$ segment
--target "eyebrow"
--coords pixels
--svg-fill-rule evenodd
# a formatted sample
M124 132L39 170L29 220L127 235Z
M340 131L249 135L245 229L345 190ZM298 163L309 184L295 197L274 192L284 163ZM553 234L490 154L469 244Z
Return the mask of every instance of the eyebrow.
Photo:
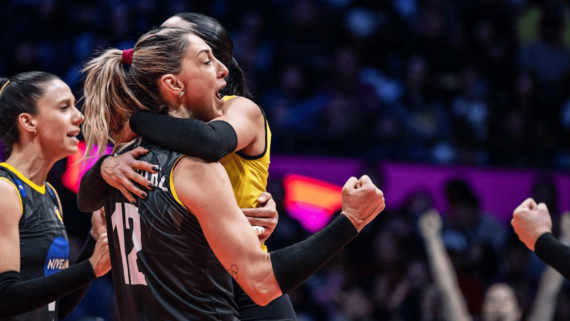
M199 51L197 55L198 56L203 52L205 52L209 54L210 52L210 50L208 49L203 49Z

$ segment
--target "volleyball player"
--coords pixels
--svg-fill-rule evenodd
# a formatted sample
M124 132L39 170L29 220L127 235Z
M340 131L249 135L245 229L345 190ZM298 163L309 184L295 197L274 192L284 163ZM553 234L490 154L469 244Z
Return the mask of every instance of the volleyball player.
M145 139L171 150L212 161L220 161L229 175L239 208L256 208L259 195L266 191L270 152L271 132L262 109L245 97L247 92L243 74L233 55L233 42L229 34L218 21L210 17L195 13L181 13L167 20L162 26L195 30L212 49L213 55L229 69L228 85L222 90L226 95L222 98L227 102L222 108L223 115L214 119L200 117L200 113L193 113L194 119L175 118L150 112L137 112L130 119L131 126L126 125L127 131L130 126ZM234 297L238 306L241 320L297 320L289 297L285 295L273 301L266 307L257 306L234 281ZM83 202L102 204L102 200L97 200L93 195L106 189L92 179L93 173L88 173L82 182L78 197L80 205L86 209L97 208ZM266 217L249 218L255 224L263 224L260 239L263 243L273 231L276 220ZM135 200L127 191L130 187L136 190L137 195L142 195L142 191L133 185L121 186L125 178L115 175L107 178L107 182L122 189L123 194ZM112 172L115 164L108 162L103 167L103 171ZM129 141L134 135L128 134L121 139ZM142 181L143 186L147 186L151 183ZM123 137L126 131L122 130Z
M149 319L238 320L238 312L233 300L231 276L258 305L265 305L299 285L347 243L384 208L384 197L367 177L349 179L343 190L343 214L324 229L305 241L287 248L267 253L261 250L258 239L237 206L227 174L221 165L185 156L141 139L140 145L152 151L142 158L158 167L156 174L145 173L158 187L134 206L117 190L109 188L105 205L115 285L121 317L128 320ZM111 49L89 62L86 68L85 97L86 122L84 130L88 146L106 144L108 136L118 136L125 113L148 108L178 117L189 117L189 106L198 106L206 118L218 114L224 103L217 92L225 85L226 68L213 56L205 42L186 30L169 29L148 33L141 37L134 48L132 64L128 73L122 69L122 51ZM130 144L126 150L133 150L137 144Z
M61 204L55 190L45 179L55 162L77 152L79 128L84 119L80 112L75 108L75 99L68 86L56 76L42 72L27 72L0 81L0 135L8 149L8 158L5 163L0 163L0 197L2 204L0 208L0 320L55 320L69 314L82 298L92 280L109 272L110 264L106 233L100 233L101 221L94 213L92 232L78 259L78 263L68 268L69 245L62 217ZM98 239L96 244L92 236Z

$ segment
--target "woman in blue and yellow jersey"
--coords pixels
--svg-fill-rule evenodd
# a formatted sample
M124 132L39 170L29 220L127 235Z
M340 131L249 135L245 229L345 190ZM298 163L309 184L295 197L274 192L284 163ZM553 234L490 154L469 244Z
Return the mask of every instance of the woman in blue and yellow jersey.
M203 15L191 13L181 13L164 22L163 27L190 29L205 41L212 49L214 56L228 68L227 86L214 96L205 99L221 99L225 101L221 110L214 111L219 117L213 118L200 114L201 106L197 106L192 119L176 118L151 112L135 112L121 133L115 133L115 140L128 141L138 134L149 141L177 152L211 161L220 161L224 166L229 176L237 203L242 208L255 208L259 206L258 200L264 201L270 160L271 134L264 111L249 99L241 69L233 56L233 43L227 31L214 19ZM134 198L130 191L142 198L147 198L147 194L129 181L131 180L142 186L153 188L150 182L129 168L151 171L149 164L135 161L130 153L119 157L103 158L84 176L78 197L79 205L82 210L93 210L102 206L104 198L101 194L103 180L122 191L129 201L135 203ZM238 306L241 320L297 320L289 296L284 295L263 307L256 305L234 280L234 298ZM262 248L267 252L264 242L272 232L276 223L276 217L255 217L248 218L258 233ZM183 95L193 95L192 90ZM146 153L136 151L137 156ZM125 172L116 169L127 168Z
M77 152L79 128L85 117L75 108L75 99L68 86L56 76L42 72L25 72L0 82L0 136L8 149L8 159L0 165L0 291L0 320L39 320L52 321L70 314L82 298L92 280L107 273L111 269L106 235L102 219L95 214L92 232L75 265L69 267L69 246L65 227L63 223L61 204L55 190L46 180L48 173L57 161Z

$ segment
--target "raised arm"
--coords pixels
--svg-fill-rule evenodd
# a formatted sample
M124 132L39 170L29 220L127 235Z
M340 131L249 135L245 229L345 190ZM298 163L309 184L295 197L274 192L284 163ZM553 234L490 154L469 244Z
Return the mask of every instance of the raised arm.
M471 320L467 307L457 281L457 277L450 259L445 249L441 233L441 218L438 212L434 210L430 210L421 216L419 223L420 230L425 242L429 262L434 280L443 295L446 314L446 320L463 321Z
M213 251L224 267L257 305L265 305L297 286L317 270L349 242L367 224L384 208L383 194L368 180L358 181L354 178L349 181L342 191L350 203L344 203L343 214L327 227L305 241L275 252L266 253L261 250L258 239L236 204L227 173L219 163L208 163L202 160L186 157L179 162L174 171L174 184L182 202L198 219L207 240Z
M538 292L530 315L528 319L530 321L544 321L553 320L554 315L557 302L558 295L561 289L564 280L563 276L550 266L547 266L542 275L540 280ZM570 212L566 212L562 216L560 221L561 225L561 231L560 242L566 246L570 245Z
M20 254L19 223L22 213L22 208L16 188L5 180L0 180L0 194L2 198L3 205L0 209L0 257L3 257L0 261L0 317L6 318L32 311L48 304L78 289L87 284L97 277L107 273L110 267L106 234L101 236L98 242L98 248L89 260L82 262L62 271L49 276L20 282Z
M218 161L225 156L233 152L241 150L249 146L265 134L265 121L260 108L250 100L242 97L237 97L227 102L231 107L226 109L224 115L207 123L194 119L175 118L150 112L137 112L129 120L130 130L135 133L156 144L181 153L211 161Z

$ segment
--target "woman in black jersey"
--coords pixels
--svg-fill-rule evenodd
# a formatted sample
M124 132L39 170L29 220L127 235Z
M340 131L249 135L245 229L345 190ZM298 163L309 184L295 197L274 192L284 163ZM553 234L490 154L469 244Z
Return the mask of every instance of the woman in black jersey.
M308 239L286 248L266 253L261 248L257 237L237 205L227 173L220 163L212 163L171 151L142 139L138 143L152 151L142 158L157 167L153 172L143 173L152 179L156 188L145 198L132 204L116 189L107 188L105 199L106 218L110 241L115 288L121 318L131 320L175 319L180 320L238 320L239 315L233 299L231 281L232 277L256 304L263 306L293 289L305 280L353 238L385 208L383 195L366 175L360 179L350 178L343 189L343 213L329 225ZM202 39L187 29L164 28L144 34L137 42L133 51L107 50L87 63L85 87L85 114L87 119L84 134L89 146L106 144L109 137L116 139L126 118L125 114L140 110L148 110L187 119L199 104L202 113L219 113L224 104L218 93L225 84L228 69L214 57L210 48ZM131 64L128 70L123 69L125 63ZM137 142L125 149L133 150Z
M186 119L182 121L174 122L172 117L158 115L148 112L134 113L131 119L131 123L138 128L141 136L166 148L189 155L212 161L218 161L223 157L239 149L237 140L244 144L244 135L235 131L236 125L222 127L226 122L213 122L207 123L194 119ZM247 97L248 93L243 73L233 56L233 42L229 34L225 29L216 19L197 13L180 13L167 20L162 26L175 27L196 31L200 36L212 49L213 55L228 68L229 74L226 78L227 84L222 91L222 95ZM296 320L295 313L288 295L284 295L264 307L255 304L236 282L234 282L234 295L242 321L269 320L277 321ZM97 193L105 190L106 184L100 180L91 179L93 171L99 171L98 166L94 166L83 178L78 196L79 206L83 209L92 209L99 208L103 201L103 197L96 197ZM271 221L268 217L262 218L257 217L255 225L262 226L264 232L259 239L265 242L275 227L268 226ZM122 180L117 179L111 182L113 186L119 185ZM135 185L123 186L122 191L126 191L130 187L136 188ZM254 131L254 125L244 126L249 131ZM128 134L120 139L128 140L133 134ZM128 192L124 192L125 196L135 201ZM265 131L260 129L260 133L265 139ZM107 162L104 167L115 166ZM141 191L137 189L136 194L140 195ZM144 187L150 184L142 182ZM137 175L133 170L132 175ZM256 105L254 109L259 109Z
M79 128L85 117L75 108L75 99L68 86L56 76L42 72L25 72L0 82L0 136L8 148L8 159L0 165L0 281L0 320L39 320L52 321L70 314L82 298L92 280L107 273L111 267L104 224L99 213L94 213L92 231L75 265L68 267L69 248L60 201L55 190L46 180L49 171L57 161L77 152Z

